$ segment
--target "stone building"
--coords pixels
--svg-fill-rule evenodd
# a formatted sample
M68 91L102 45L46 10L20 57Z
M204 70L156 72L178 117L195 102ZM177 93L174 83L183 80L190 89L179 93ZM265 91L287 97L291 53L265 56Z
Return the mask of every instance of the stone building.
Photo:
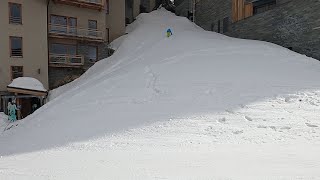
M177 14L187 17L186 12L195 12L195 23L206 30L218 32L234 37L248 39L261 40L271 42L291 49L299 53L318 59L320 59L320 1L316 0L231 0L197 0L194 4L194 0L174 0L179 3L176 10ZM182 5L187 3L192 4L188 6Z

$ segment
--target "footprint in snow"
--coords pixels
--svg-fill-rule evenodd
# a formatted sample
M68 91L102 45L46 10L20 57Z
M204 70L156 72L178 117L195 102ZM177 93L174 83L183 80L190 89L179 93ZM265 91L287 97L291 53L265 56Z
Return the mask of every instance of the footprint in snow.
M312 124L308 123L304 123L309 127L315 128L319 126Z
M257 128L261 128L266 129L268 127L263 125L258 125Z
M248 121L253 121L253 119L247 116L245 116L245 119Z
M225 124L226 122L226 118L222 118L217 121L220 123L221 123Z
M290 130L292 128L288 126L284 126L279 129L284 130Z
M228 109L224 111L226 111L226 112L231 114L235 114L236 113L232 110Z
M240 104L238 105L242 108L246 108L246 106L242 104Z
M277 128L274 126L269 126L272 130L277 131Z
M238 135L238 134L242 134L243 132L243 130L239 130L237 131L233 131L233 134Z

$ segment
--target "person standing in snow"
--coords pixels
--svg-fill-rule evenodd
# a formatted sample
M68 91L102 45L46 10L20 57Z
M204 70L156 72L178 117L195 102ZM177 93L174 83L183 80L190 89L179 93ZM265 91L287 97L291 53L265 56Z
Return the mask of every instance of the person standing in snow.
M18 110L18 109L15 103L15 100L13 100L11 104L11 102L8 103L8 107L9 121L12 122L16 121L17 119L16 111Z
M167 37L169 37L173 35L173 34L170 28L167 30Z

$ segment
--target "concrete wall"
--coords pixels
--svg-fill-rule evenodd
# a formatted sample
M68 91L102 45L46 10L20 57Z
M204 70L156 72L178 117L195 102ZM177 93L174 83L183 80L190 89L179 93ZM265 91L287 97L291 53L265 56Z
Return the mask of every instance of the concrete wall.
M39 80L43 83L46 88L48 88L48 71L47 38L47 15L46 0L1 0L0 3L0 91L6 91L6 87L11 81L11 66L23 66L24 76L33 77ZM10 58L9 36L19 36L23 38L23 58ZM9 24L9 13L8 2L13 2L22 4L22 25L15 25ZM40 74L38 73L38 69L40 69Z
M119 37L125 34L125 0L109 0L110 5L109 6L109 14L106 15L106 27L109 28L109 36L110 42Z
M316 27L320 27L320 0L281 0L277 7L273 9L238 22L231 25L230 31L226 34L235 37L268 41L278 44L285 47L290 47L296 52L310 56L320 60L320 29L316 29Z

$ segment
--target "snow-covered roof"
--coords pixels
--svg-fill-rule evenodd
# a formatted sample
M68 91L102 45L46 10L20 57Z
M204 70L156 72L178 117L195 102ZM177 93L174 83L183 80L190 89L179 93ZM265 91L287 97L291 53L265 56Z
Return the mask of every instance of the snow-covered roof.
M8 87L12 88L16 88L30 90L36 91L47 92L47 91L44 87L42 83L38 80L34 78L28 77L21 77L14 79L11 84L8 85Z

